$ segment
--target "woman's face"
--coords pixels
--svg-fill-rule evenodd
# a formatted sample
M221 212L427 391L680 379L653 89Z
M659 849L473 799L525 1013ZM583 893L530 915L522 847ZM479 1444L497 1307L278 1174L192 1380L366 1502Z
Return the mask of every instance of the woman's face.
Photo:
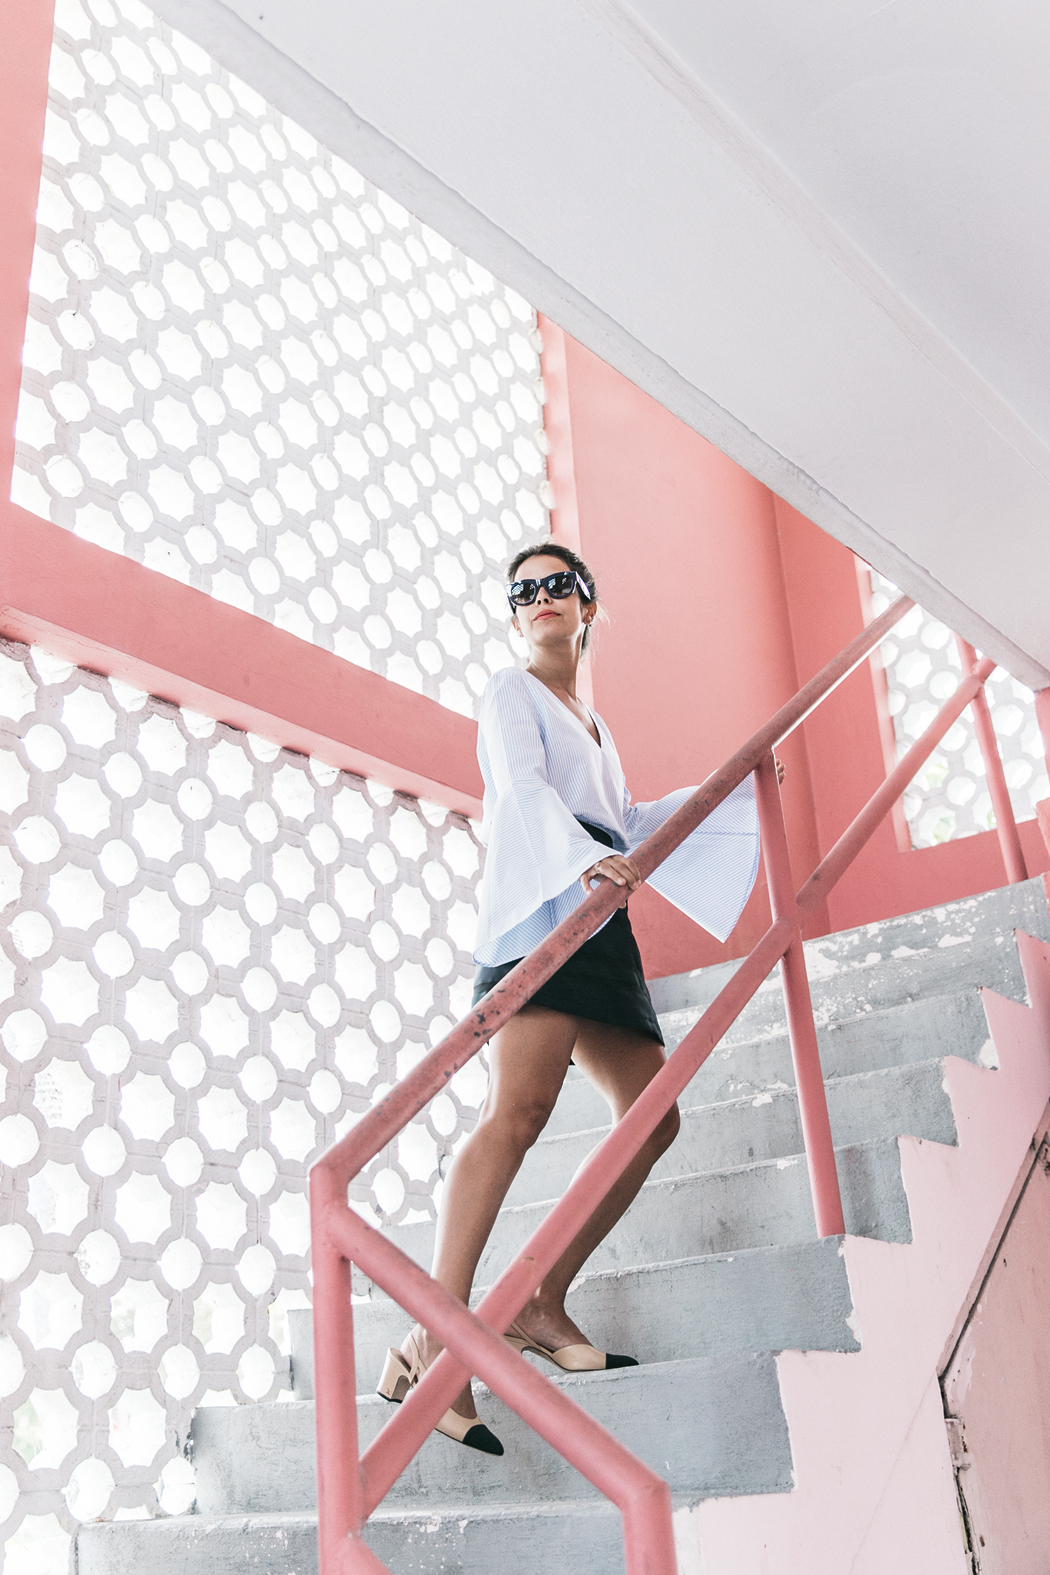
M578 654L584 632L593 617L593 604L583 604L578 593L566 598L555 599L541 586L535 601L529 605L517 608L515 621L532 653L568 646ZM540 579L566 569L564 561L552 555L539 554L525 560L515 572L514 579Z

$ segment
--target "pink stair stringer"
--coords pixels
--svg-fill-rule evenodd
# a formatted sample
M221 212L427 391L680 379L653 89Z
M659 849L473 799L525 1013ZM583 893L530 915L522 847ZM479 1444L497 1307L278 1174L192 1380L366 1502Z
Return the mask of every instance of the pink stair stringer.
M786 1351L779 1358L779 1379L791 1439L796 1485L792 1493L708 1500L675 1516L682 1568L691 1560L707 1575L892 1575L969 1575L938 1377L1011 1208L1020 1170L1042 1136L1050 1090L1050 945L1017 931L1016 938L1032 1005L1017 1004L988 989L980 992L1000 1067L991 1071L954 1057L944 1063L959 1136L958 1147L900 1137L903 1176L913 1224L913 1241L907 1246L847 1235L842 1243L854 1300L853 1324L862 1348L858 1354Z

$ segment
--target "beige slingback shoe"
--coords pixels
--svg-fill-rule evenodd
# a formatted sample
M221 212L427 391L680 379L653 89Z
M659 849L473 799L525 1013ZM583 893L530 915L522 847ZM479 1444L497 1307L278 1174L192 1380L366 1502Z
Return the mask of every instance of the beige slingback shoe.
M377 1392L383 1398L394 1403L401 1403L419 1380L426 1368L414 1336L409 1334L408 1341L411 1351L411 1362L401 1351L394 1348L389 1349ZM468 1447L495 1456L501 1456L505 1453L502 1443L482 1422L462 1417L449 1407L434 1430Z
M538 1344L528 1336L518 1323L513 1322L503 1337L521 1353L530 1352L549 1361L564 1371L574 1372L608 1370L639 1365L634 1357L601 1352L588 1343L575 1344L554 1350L550 1350Z

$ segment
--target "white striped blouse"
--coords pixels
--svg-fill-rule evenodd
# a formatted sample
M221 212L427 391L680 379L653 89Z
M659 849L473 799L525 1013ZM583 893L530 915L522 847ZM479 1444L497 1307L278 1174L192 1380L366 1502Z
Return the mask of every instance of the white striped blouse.
M490 966L521 958L556 927L584 899L578 878L608 851L582 828L579 819L609 831L616 851L629 854L695 790L687 786L651 803L632 804L613 740L603 720L591 711L602 742L599 746L576 716L539 680L521 669L506 669L492 676L483 694L478 732L478 756L485 784L482 840L489 847L481 887L475 961ZM759 839L753 784L749 776L649 878L649 884L722 942L737 922L757 874Z

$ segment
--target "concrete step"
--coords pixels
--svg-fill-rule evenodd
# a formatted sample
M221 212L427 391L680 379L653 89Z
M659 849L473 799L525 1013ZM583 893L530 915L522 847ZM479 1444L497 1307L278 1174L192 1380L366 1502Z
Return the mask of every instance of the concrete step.
M651 1173L655 1180L798 1154L804 1148L795 1088L775 1085L745 1097L683 1109L680 1135ZM875 1138L906 1134L947 1143L957 1140L954 1119L944 1081L943 1060L937 1059L902 1067L891 1067L828 1081L827 1098L834 1141L841 1147ZM561 1196L581 1163L610 1130L608 1126L541 1139L527 1157L507 1196L508 1207Z
M969 987L949 994L927 997L818 1029L821 1062L831 1102L835 1080L895 1067L904 1067L951 1055L985 1066L996 1064L979 989ZM714 1049L689 1086L689 1100L719 1102L737 1097L756 1096L774 1088L794 1085L790 1044L786 1034L738 1043L723 1041Z
M791 1458L773 1355L764 1353L659 1363L633 1369L568 1376L547 1365L545 1371L557 1385L668 1481L678 1503L693 1503L706 1496L787 1490L791 1482ZM274 1405L207 1408L196 1413L191 1431L199 1513L203 1515L308 1510L315 1507L314 1407L309 1401ZM600 1497L569 1463L482 1386L475 1387L479 1414L505 1444L502 1458L481 1455L437 1434L428 1439L387 1499L389 1507L461 1504L532 1503ZM358 1398L358 1422L363 1449L391 1419L394 1408L374 1394Z
M784 1246L682 1260L580 1277L566 1300L570 1315L604 1348L637 1356L642 1363L783 1349L849 1351L860 1349L852 1330L852 1300L839 1237ZM392 1300L376 1294L375 1299L354 1306L355 1348L359 1392L373 1391L389 1347L401 1345L410 1319ZM312 1399L315 1391L311 1309L289 1311L292 1380L296 1399ZM550 1374L550 1365L538 1360L540 1371Z
M850 1019L871 1011L879 1011L925 995L945 995L968 986L988 986L1015 1000L1025 1000L1025 984L1012 934L1016 927L1050 941L1050 919L1042 876L949 904L822 937L804 944L817 1025ZM687 1013L695 1021L740 964L729 962L651 982L649 987L662 1024L666 1013ZM783 1032L786 1024L778 970L774 971L729 1031L726 1038L737 1042Z
M797 1154L747 1165L647 1182L630 1208L589 1261L591 1270L602 1271L765 1246L779 1246L813 1239L815 1227L804 1155ZM897 1138L885 1138L840 1149L837 1155L847 1233L903 1242L911 1240L909 1214L901 1180ZM480 1283L492 1283L549 1211L550 1201L504 1209L499 1216L477 1272ZM393 1226L387 1234L415 1261L429 1270L434 1238L433 1221Z
M942 995L933 995L818 1028L818 1039L824 1076L828 1081L950 1055L986 1065L991 1046L979 988L970 986ZM753 1039L720 1041L688 1086L680 1103L684 1107L724 1101L795 1085L790 1046L786 1032ZM543 1139L608 1125L608 1106L581 1074L571 1069ZM669 1051L679 1043L701 1014L695 1007L664 1014L661 1020Z
M509 1550L521 1547L535 1551L521 1563L547 1575L623 1575L622 1523L618 1511L606 1502L569 1502L550 1504L497 1504L481 1508L459 1505L417 1510L381 1508L368 1524L365 1542L396 1575L449 1575L466 1570L484 1575L510 1567ZM215 1516L192 1515L148 1521L104 1522L82 1527L77 1538L78 1575L239 1575L317 1575L317 1516L312 1513Z

